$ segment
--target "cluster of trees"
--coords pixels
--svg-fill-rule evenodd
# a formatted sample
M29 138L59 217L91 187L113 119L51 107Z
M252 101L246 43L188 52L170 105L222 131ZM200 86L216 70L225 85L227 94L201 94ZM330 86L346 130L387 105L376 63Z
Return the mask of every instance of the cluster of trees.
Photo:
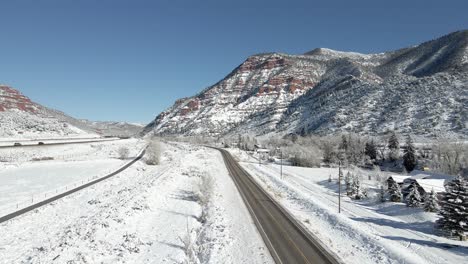
M353 199L359 200L365 198L363 197L367 197L367 193L364 189L363 191L361 184L360 177L359 175L355 175L349 172L348 171L345 177L345 188L347 196L351 197Z
M263 147L268 148L272 154L277 154L277 149L280 148L285 156L289 158L293 164L300 166L320 166L321 162L328 164L337 164L340 162L345 165L350 165L363 166L367 164L377 164L381 161L390 160L395 161L400 158L400 145L396 134L391 135L387 143L383 144L378 144L379 140L374 138L364 137L351 133L346 135L321 137L317 136L307 136L303 137L295 135L291 135L283 138L270 138L262 140L259 142L254 138L247 136L240 136L235 144L245 150L254 150L254 146L259 144ZM410 162L405 163L411 171L416 165L416 158L415 149L413 145L409 148L404 148L410 150L406 156ZM411 139L408 143L412 144Z
M392 202L405 202L408 207L423 207L425 211L430 212L437 212L439 209L438 202L438 198L434 190L424 196L421 194L419 185L415 182L411 183L407 190L406 198L403 194L400 185L390 177L387 182L387 194L388 199ZM386 201L385 197L382 201Z
M237 140L237 144L236 144L238 148L244 150L248 151L252 151L254 150L256 145L258 145L258 142L256 138L255 137L247 136L249 135L243 136L239 135Z
M293 136L294 137L280 138L271 138L263 140L260 144L261 146L270 150L271 155L278 156L283 156L283 158L288 159L294 166L311 167L319 167L322 160L323 152L321 148L322 138L314 136L305 137L301 137Z
M237 147L243 150L252 151L258 146L269 149L272 155L279 156L278 147L285 158L290 160L293 165L309 167L318 167L322 163L332 165L340 162L344 165L364 166L368 167L373 165L392 166L411 172L419 166L428 166L432 170L451 175L457 175L464 169L468 168L468 145L461 142L456 142L445 140L438 140L419 149L416 148L412 138L408 134L402 144L400 144L401 137L394 131L390 131L388 135L380 137L364 137L353 133L331 136L299 136L295 134L283 137L273 137L261 139L247 135L239 135L228 137L218 137L196 136L171 138L170 141L184 141L198 144L209 145L215 144L226 147Z
M352 133L335 136L304 136L291 135L283 138L272 138L261 140L246 136L238 138L236 145L246 150L253 150L255 146L259 144L263 147L268 148L273 155L277 155L277 148L281 148L285 158L289 158L294 165L311 167L318 166L322 163L331 165L336 164L363 166L368 167L374 165L388 166L409 172L413 171L418 167L428 166L431 170L451 175L458 175L468 167L468 145L461 142L450 142L443 140L436 141L417 149L411 136L407 135L402 145L398 134L393 131L387 136L379 138L363 137Z
M436 222L436 226L442 231L448 235L453 236L465 236L468 232L468 181L460 176L446 184L446 192L438 194L433 190L423 196L420 192L417 183L413 182L409 187L405 199L402 193L400 185L391 178L389 177L387 193L386 197L382 192L382 202L386 201L387 196L391 202L400 202L404 201L408 207L422 208L427 212L439 213L440 219Z
M431 166L436 170L450 175L457 175L468 168L468 145L463 142L456 142L444 140L439 140L432 145L432 151L430 157L429 156Z

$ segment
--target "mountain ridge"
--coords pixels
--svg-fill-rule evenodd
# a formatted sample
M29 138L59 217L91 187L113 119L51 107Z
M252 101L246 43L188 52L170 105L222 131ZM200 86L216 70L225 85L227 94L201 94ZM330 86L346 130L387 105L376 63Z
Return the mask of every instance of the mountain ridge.
M223 79L193 96L180 99L172 106L157 116L154 121L145 127L143 134L178 135L205 135L216 136L247 132L257 135L272 134L323 134L343 132L350 132L362 134L381 134L394 129L409 133L431 136L447 133L464 137L468 134L466 130L467 87L468 83L468 30L462 30L411 47L375 54L365 54L336 51L324 48L318 48L301 55L292 55L281 53L263 53L250 56ZM395 97L389 105L382 96L393 97L386 91L392 91ZM341 97L344 92L356 100L351 102ZM443 94L446 98L436 98L434 91ZM400 113L394 109L405 109L412 114ZM432 104L438 109L433 111L426 106ZM424 100L415 96L417 93L424 94ZM415 99L406 103L404 96ZM361 105L368 105L369 113ZM373 104L382 104L381 109ZM438 106L442 102L446 107ZM422 123L427 121L431 126ZM446 116L438 118L442 113ZM343 107L340 103L347 103ZM387 117L385 111L390 113Z
M20 137L53 136L95 136L99 135L104 136L122 136L124 137L136 135L141 131L142 127L124 122L95 122L83 119L77 119L70 116L61 111L43 106L33 101L19 91L7 85L0 85L0 125L0 137Z

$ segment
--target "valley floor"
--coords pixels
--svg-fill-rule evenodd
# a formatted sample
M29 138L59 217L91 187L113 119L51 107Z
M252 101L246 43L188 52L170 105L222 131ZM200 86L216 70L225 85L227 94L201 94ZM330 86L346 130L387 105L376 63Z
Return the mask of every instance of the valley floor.
M225 167L221 154L217 151L205 148L181 144L164 144L164 151L161 165L149 166L140 161L118 175L91 187L4 223L0 224L0 263L184 263L190 259L194 263L273 263L269 253L255 227L252 220Z
M422 209L408 208L402 203L380 203L376 197L359 201L349 199L346 195L342 195L342 213L338 215L338 186L337 181L338 169L320 168L307 168L283 166L283 179L280 178L280 166L275 164L265 164L259 165L257 160L243 152L231 149L230 152L240 160L242 165L255 179L266 190L327 247L346 263L466 263L468 256L468 243L451 240L435 235L434 224L437 217L436 213L426 213ZM333 175L332 182L329 182L329 174Z
M47 145L31 147L0 148L0 216L2 216L40 201L105 175L114 171L131 160L144 146L144 142L133 139L85 144L53 145ZM127 148L129 152L128 159L119 159L118 148Z
M0 224L0 263L256 263L273 263L269 252L261 238L226 168L221 154L216 150L180 143L164 143L161 165L149 166L142 159L118 175L24 215ZM283 166L283 178L279 177L280 167L275 164L262 164L244 152L230 149L231 152L262 187L291 213L295 218L345 263L465 263L468 256L468 244L436 236L433 224L438 215L407 207L402 203L379 203L372 194L369 199L357 201L342 195L342 214L337 213L337 168L307 168ZM28 149L18 148L0 151L0 176L2 195L0 201L0 212L4 214L7 207L38 193L53 192L71 184L100 176L113 170L135 157L145 144L142 140L131 139L117 141L78 145L48 146ZM130 151L129 160L118 160L118 150L126 146ZM42 157L52 157L52 160L32 161ZM329 175L334 175L330 183Z

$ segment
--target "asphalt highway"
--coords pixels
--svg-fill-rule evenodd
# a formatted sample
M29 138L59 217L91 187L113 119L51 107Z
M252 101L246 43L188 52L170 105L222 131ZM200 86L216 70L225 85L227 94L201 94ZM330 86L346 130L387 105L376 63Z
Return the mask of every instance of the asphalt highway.
M312 263L316 264L329 263L340 263L337 258L327 251L323 245L319 243L317 239L310 234L283 208L269 196L226 150L218 149L222 153L226 166L251 214L258 229L273 258L278 264L283 263Z

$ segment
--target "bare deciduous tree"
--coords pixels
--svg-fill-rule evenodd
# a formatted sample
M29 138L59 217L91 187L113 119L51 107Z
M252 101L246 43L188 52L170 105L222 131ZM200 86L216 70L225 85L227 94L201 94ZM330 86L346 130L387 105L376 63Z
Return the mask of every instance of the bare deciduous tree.
M466 167L466 159L468 155L468 146L462 142L448 142L444 140L441 140L433 145L434 161L436 169L441 172L446 173L452 175L457 175L461 171L463 167Z
M160 164L161 150L161 145L159 140L157 139L152 139L148 146L146 150L145 160L146 164L151 165L156 165Z
M127 159L129 156L129 149L126 147L123 146L118 149L118 155L120 159Z

